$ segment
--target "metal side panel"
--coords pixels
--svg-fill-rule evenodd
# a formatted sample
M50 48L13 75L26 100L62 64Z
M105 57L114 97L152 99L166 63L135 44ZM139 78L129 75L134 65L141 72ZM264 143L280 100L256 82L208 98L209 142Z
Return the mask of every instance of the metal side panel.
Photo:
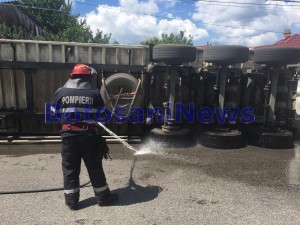
M38 70L32 75L33 85L34 107L35 111L38 113L44 113L45 109L45 103L48 102L48 103L52 102L52 100L54 92L66 82L69 76L70 71L68 70Z
M144 48L138 48L140 49L134 48L133 48L131 52L131 64L134 65L147 65L149 61L148 54L148 50Z
M15 43L16 47L16 61L27 61L27 52L26 48L25 43Z
M106 48L105 63L108 64L116 64L116 52L115 48Z
M2 97L2 103L1 108L4 109L13 109L17 108L16 102L15 87L15 82L13 70L9 69L4 69L0 70L1 87Z
M39 54L39 61L42 62L49 62L48 46L49 45L43 44L39 44L39 50L38 48Z
M14 60L14 56L13 49L10 44L11 43L0 43L0 61L12 61Z
M60 45L52 45L52 62L58 63L62 63L63 62L63 58L66 57L61 54L63 54L62 50L62 46Z
M142 52L137 50L138 49L131 49L131 54L130 58L131 56L130 64L133 65L141 65L142 60L143 56L142 57Z
M78 58L77 62L80 63L89 63L89 59L88 54L89 52L88 47L84 46L78 46Z
M128 65L129 63L129 50L131 49L127 48L129 49L121 48L123 49L119 49L118 56L119 64L122 65Z
M58 134L60 125L58 124L45 124L44 121L37 120L31 119L27 119L29 120L21 120L20 122L22 129L22 134L39 134L43 133L52 134Z
M35 73L32 74L33 92L34 108L35 112L39 113L43 113L44 111L45 97L48 90L46 78L47 73L45 73L45 70L36 70Z
M31 44L26 44L26 48L27 52L26 53L27 55L26 59L27 57L27 61L36 62L36 44L34 43L29 43Z
M17 108L20 109L25 109L27 108L26 91L25 75L23 71L21 70L14 70L15 80L15 87L16 98Z
M95 64L103 64L102 57L102 49L104 48L98 47L93 47L92 52L92 63Z
M53 96L53 95L57 89L63 86L69 78L69 75L70 71L68 70L52 70L54 71L49 71L49 73L47 77L48 85L49 83L47 94L45 100L47 102L52 102Z
M78 63L78 62L90 64L127 65L130 57L131 65L146 65L149 63L148 48L145 46L113 45L105 44L85 43L65 42L38 41L26 40L14 40L0 39L0 60L5 61L33 62L64 63L66 62L71 63ZM16 52L15 57L14 56L14 47ZM129 56L129 48L132 55Z
M70 71L68 70L60 70L62 71L58 71L58 73L56 75L54 90L55 91L59 88L63 86L69 78L69 75Z
M44 112L45 103L47 102L51 102L53 97L53 95L55 91L55 87L56 73L59 71L53 71L54 70L47 72L46 70L45 72L46 76L45 77L45 81L47 85L47 91L45 93L45 98L43 104L43 110Z
M75 53L74 55L75 50L74 46L68 45L66 45L65 48L65 54L66 62L69 63L75 63Z

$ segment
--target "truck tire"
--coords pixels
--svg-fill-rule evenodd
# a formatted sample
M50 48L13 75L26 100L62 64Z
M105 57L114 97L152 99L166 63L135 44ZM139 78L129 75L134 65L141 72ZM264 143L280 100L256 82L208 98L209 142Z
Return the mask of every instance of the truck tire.
M200 137L200 144L206 147L218 149L236 149L245 147L245 143L243 139L242 134L240 131L236 130L232 130L232 131L204 131Z
M196 60L196 48L192 46L188 45L178 44L158 44L153 47L153 53L152 58L154 62L163 62L167 64L174 65L180 65L185 62L192 62Z
M249 142L249 144L265 148L278 149L288 149L293 148L294 144L293 145L294 139L294 134L291 132L287 130L265 130L257 128L252 128L249 132L249 138L247 138Z
M214 63L218 65L228 65L238 63L243 63L248 61L249 55L249 48L244 46L234 45L229 45L225 46L209 46L203 49L203 60L207 62Z
M149 134L149 138L153 141L163 146L161 147L187 147L192 146L195 144L193 140L193 138L189 129L185 129L175 130L165 131L159 128L155 128L151 130Z
M256 49L254 51L254 62L260 64L267 64L280 65L291 64L295 64L299 62L300 54L300 50L299 48L287 47L266 47L262 48Z
M117 73L108 77L105 81L107 91L110 96L115 96L119 94L121 87L122 89L122 93L126 93L128 94L136 91L137 85L138 85L138 81L136 78L129 74L123 73ZM143 105L143 96L141 91L138 91L136 98L135 103L132 107L142 107ZM100 90L100 93L104 101L107 101L108 99L104 90L103 85ZM112 107L107 106L110 108Z

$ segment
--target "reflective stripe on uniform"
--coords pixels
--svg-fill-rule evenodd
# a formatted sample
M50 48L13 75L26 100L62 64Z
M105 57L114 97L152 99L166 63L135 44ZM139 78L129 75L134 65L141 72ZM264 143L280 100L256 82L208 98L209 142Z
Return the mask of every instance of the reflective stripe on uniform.
M79 112L86 113L96 113L97 111L97 109L91 108L74 107L71 107L67 108L62 108L61 111L63 113L70 113L74 112L75 113Z
M70 194L79 192L80 189L78 188L74 188L76 189L72 189L64 190L65 195L66 194Z
M94 188L94 190L96 193L104 191L107 189L108 189L108 185L105 186L100 188Z

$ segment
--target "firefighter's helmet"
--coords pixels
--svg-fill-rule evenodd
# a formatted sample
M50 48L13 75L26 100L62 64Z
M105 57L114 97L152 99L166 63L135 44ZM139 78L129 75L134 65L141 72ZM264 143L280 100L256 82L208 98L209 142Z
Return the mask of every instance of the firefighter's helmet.
M75 74L76 75L90 75L97 74L96 70L95 69L84 64L76 64L72 71L70 75L70 78L73 78Z

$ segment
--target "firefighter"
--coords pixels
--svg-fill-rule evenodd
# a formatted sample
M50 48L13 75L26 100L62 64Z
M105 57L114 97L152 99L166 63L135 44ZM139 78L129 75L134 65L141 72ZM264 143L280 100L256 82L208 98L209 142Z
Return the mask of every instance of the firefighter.
M80 193L79 182L79 177L81 165L81 159L83 159L89 175L95 194L99 206L105 206L117 201L118 197L117 193L111 193L108 187L102 165L102 158L108 154L108 148L104 139L98 133L96 124L94 118L94 112L101 107L103 107L103 101L99 92L96 88L95 78L97 73L93 68L83 64L76 64L71 73L69 79L64 86L58 89L54 95L54 102L59 105L62 115L62 127L60 132L62 140L62 149L61 153L62 159L62 166L64 182L64 193L66 205L72 210L78 209L78 205Z

